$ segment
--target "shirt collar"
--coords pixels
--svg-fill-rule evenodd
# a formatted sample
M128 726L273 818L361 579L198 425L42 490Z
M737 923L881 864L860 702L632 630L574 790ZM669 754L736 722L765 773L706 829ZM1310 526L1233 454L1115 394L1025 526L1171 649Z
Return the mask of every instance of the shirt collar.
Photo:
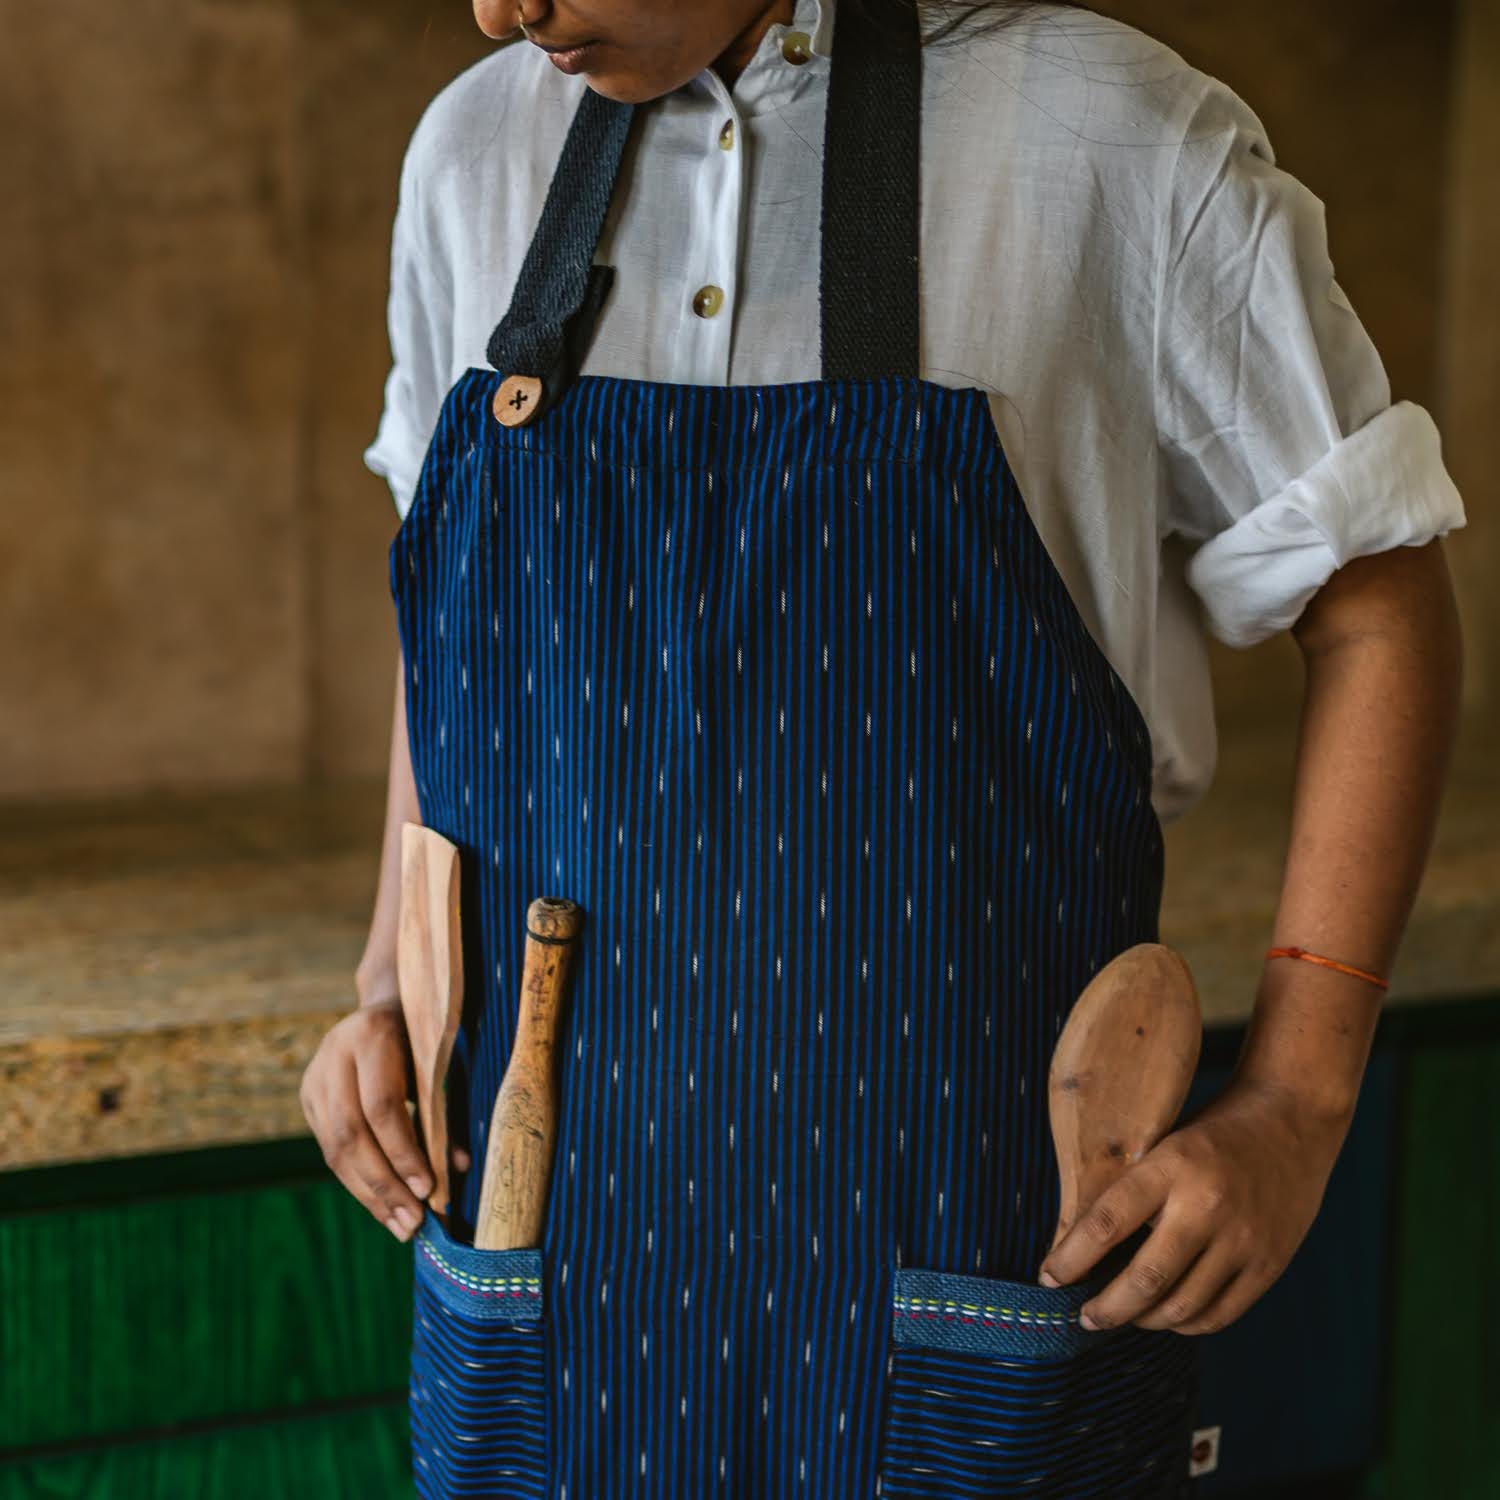
M706 69L687 87L706 92L722 105L732 105L749 116L765 108L782 105L826 73L834 25L834 0L795 0L791 22L772 24L735 86L734 99L712 68ZM808 38L808 48L815 61L800 67L789 67L782 57L782 43L788 32L803 32Z
M810 37L810 51L824 57L831 55L834 0L797 0L795 11L796 23L799 28L807 31Z

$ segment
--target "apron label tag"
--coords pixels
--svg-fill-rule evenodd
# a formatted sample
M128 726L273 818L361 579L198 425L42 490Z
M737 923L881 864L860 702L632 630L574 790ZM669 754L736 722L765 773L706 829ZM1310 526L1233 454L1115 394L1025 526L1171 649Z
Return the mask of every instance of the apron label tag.
M1192 1436L1188 1469L1189 1477L1198 1477L1215 1472L1218 1466L1221 1426L1196 1430Z

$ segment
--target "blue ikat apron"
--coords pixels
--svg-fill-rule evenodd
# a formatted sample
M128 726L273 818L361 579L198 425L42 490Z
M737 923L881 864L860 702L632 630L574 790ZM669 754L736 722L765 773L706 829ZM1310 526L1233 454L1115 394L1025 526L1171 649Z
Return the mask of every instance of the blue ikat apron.
M1192 1346L1176 1334L1084 1332L1077 1312L1095 1285L1052 1292L1033 1284L1056 1220L1058 1193L1046 1109L1049 1054L1072 1002L1101 964L1156 932L1163 848L1150 801L1151 751L1140 712L1090 636L1028 518L980 390L941 387L917 377L917 136L920 59L908 5L841 10L829 92L822 235L823 380L755 387L700 387L576 375L610 272L591 263L633 111L585 90L511 308L490 342L491 370L469 369L448 394L389 567L406 667L408 734L423 819L461 849L466 1011L448 1087L477 1163L515 1030L526 905L538 894L568 896L584 908L564 1039L559 1134L542 1245L519 1251L472 1249L479 1171L457 1177L448 1227L429 1214L417 1241L410 1407L415 1478L421 1495L606 1500L628 1497L1168 1497L1185 1492ZM531 420L511 427L496 420L517 372L534 377Z

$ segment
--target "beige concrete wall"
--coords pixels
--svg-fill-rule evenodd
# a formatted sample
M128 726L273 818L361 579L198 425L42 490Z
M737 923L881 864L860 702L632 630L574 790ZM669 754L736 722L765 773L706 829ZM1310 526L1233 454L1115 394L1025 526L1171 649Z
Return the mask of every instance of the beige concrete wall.
M0 252L0 750L0 797L283 779L383 770L395 644L384 562L396 515L384 487L361 468L385 373L384 285L397 167L410 126L434 89L486 49L462 0L135 0L126 8L0 0L0 170L9 188ZM1449 9L1387 0L1230 0L1184 7L1179 0L1111 0L1108 9L1155 32L1239 89L1266 121L1280 155L1327 203L1339 276L1383 349L1398 394L1442 406L1455 459L1474 486L1474 508L1495 508L1488 453L1494 401L1497 302L1485 273L1497 262L1492 148L1449 153L1450 118L1472 133L1495 128L1495 0L1468 0L1470 37L1489 62L1460 58L1456 92ZM1225 718L1291 711L1299 673L1285 643L1220 661ZM1476 548L1460 558L1465 575L1481 576Z
M124 7L0 0L0 177L7 185L0 266L0 798L270 780L383 766L394 642L383 560L396 513L358 457L374 426L386 356L382 303L399 152L426 98L487 46L462 4L280 0L137 0Z
M1447 218L1443 246L1444 296L1437 399L1448 462L1467 503L1472 522L1451 550L1467 632L1467 702L1476 726L1495 721L1497 707L1496 661L1500 653L1500 606L1496 599L1495 577L1500 564L1500 164L1500 0L1465 0L1454 52L1452 132L1447 179Z
M279 5L180 5L161 0L109 7L8 1L0 11L0 178L7 185L4 233L0 233L0 487L0 787L9 792L297 773L308 723L304 678L307 560L298 522L297 459L302 357L286 331L297 323L300 216L294 187L301 147L295 112L285 108L285 69L296 45L294 19Z

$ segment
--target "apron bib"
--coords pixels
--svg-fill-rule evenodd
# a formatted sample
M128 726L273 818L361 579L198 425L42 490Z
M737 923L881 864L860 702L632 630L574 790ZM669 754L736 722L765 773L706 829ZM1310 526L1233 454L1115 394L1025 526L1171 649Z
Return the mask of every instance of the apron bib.
M1156 933L1163 846L1150 801L1151 749L1142 716L1083 625L1017 494L983 391L947 389L917 376L917 49L909 6L894 27L852 7L841 14L830 85L822 258L823 380L716 388L575 375L610 272L591 264L632 110L585 91L510 310L489 344L493 370L469 369L446 396L412 505L390 549L390 578L405 658L409 742L423 819L461 849L466 1008L449 1083L477 1165L515 1031L526 905L546 893L583 906L565 1035L559 1134L542 1245L512 1252L471 1248L480 1168L456 1179L448 1231L429 1215L417 1239L410 1410L416 1486L423 1495L608 1500L624 1497L1160 1497L1184 1492L1190 1427L1191 1341L1134 1329L1090 1335L1076 1321L1090 1287L1049 1291L1033 1283L1056 1219L1058 1191L1046 1109L1049 1054L1073 1000L1103 963ZM519 371L536 414L522 426L501 425L495 399Z

